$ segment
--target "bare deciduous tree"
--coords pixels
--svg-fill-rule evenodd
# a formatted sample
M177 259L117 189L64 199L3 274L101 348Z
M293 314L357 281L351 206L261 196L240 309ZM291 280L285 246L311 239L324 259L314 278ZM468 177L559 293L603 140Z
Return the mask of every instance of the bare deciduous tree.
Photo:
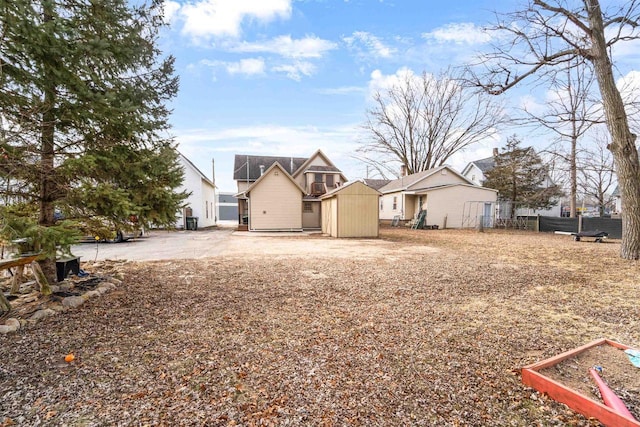
M552 81L552 90L555 95L548 103L545 113L537 113L524 108L527 121L547 129L556 135L557 143L553 148L547 150L553 157L561 159L565 163L569 178L567 183L569 191L570 209L570 217L575 217L576 213L578 182L578 170L577 166L578 142L594 124L601 120L601 104L591 97L594 80L590 67L586 66L572 66L568 63L564 74L559 73Z
M399 82L383 92L377 92L374 96L375 106L367 112L367 120L363 127L368 135L357 151L356 157L375 169L381 176L396 175L398 162L404 167L407 174L416 173L445 164L456 152L495 135L504 118L501 106L487 95L461 85L459 80L446 73L436 76L424 73L419 77L407 71Z
M589 149L584 150L578 161L580 174L579 177L579 183L585 197L594 199L598 205L600 216L604 216L606 208L612 204L614 200L612 194L616 181L613 166L613 160L611 152L607 149L608 141L608 136L603 132L598 132L594 142Z
M505 15L494 29L506 33L506 43L483 57L484 72L472 73L471 80L488 93L500 94L526 80L540 83L546 77L552 77L569 65L585 60L592 63L602 100L605 120L611 136L609 148L613 155L618 178L620 192L624 207L622 214L623 229L620 256L626 259L640 259L640 163L635 145L636 137L631 131L623 99L616 85L611 54L612 47L621 42L640 39L640 5L637 0L628 1L617 7L611 5L603 11L598 0L557 0L553 1L531 0L527 8Z

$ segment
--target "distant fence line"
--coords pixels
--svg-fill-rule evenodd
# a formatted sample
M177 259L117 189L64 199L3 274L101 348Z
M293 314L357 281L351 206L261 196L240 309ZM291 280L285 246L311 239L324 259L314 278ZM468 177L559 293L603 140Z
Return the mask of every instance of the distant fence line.
M602 231L607 232L610 238L622 239L622 220L618 218L582 217L580 222L579 218L565 218L540 216L538 221L538 230L542 232L549 232L560 231L569 232L592 231ZM579 228L581 221L581 230Z
M532 230L542 232L553 232L558 231L576 233L582 231L603 231L608 233L609 238L622 239L622 222L620 218L598 218L593 217L571 218L544 216L517 216L514 218L491 218L488 222L483 216L479 216L474 222L472 218L463 225L463 228L508 228Z

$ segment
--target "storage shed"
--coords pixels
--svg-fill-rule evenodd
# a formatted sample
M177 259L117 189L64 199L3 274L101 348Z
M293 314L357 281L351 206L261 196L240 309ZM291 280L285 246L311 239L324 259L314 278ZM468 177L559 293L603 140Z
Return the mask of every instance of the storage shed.
M326 194L321 197L322 227L322 232L333 237L379 237L379 220L378 201L381 193L360 181L352 181Z

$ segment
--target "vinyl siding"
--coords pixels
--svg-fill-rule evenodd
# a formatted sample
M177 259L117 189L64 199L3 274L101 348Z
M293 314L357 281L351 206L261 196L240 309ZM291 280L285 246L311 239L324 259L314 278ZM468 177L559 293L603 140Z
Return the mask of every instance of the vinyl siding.
M402 199L404 194L400 192L396 192L383 195L380 198L379 203L383 203L382 204L383 209L380 210L378 205L380 219L390 220L393 219L395 215L402 215L403 206L404 206ZM393 210L393 200L395 196L397 199L397 208ZM404 218L401 216L401 219L406 219Z
M212 184L203 178L199 171L195 170L193 166L180 155L179 160L184 169L183 184L175 191L186 191L192 193L186 198L185 203L187 207L191 208L193 216L198 218L198 228L216 226L216 209L217 203L216 199L215 188ZM175 226L179 228L185 227L184 211L180 209L177 214Z
M379 225L378 203L379 193L375 190L360 182L354 183L338 191L330 197L323 200L323 233L336 237L378 237Z
M276 167L270 170L251 191L249 200L250 210L250 222L249 226L251 230L302 230L302 192L283 171Z
M426 222L430 225L437 225L441 228L445 228L445 220L447 228L461 228L463 224L463 218L465 202L477 201L494 202L497 200L497 193L493 190L465 185L446 187L428 191L427 204L427 215Z

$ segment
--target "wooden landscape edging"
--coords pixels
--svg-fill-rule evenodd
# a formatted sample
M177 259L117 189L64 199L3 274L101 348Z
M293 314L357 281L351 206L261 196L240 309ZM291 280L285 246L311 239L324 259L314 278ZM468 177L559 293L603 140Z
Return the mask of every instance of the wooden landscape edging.
M549 396L555 400L566 405L577 412L587 417L592 417L597 419L606 426L619 427L640 427L640 422L623 416L611 408L563 385L541 374L537 371L554 365L596 346L609 345L624 350L631 347L606 339L599 339L590 343L542 361L523 367L521 372L523 383Z

